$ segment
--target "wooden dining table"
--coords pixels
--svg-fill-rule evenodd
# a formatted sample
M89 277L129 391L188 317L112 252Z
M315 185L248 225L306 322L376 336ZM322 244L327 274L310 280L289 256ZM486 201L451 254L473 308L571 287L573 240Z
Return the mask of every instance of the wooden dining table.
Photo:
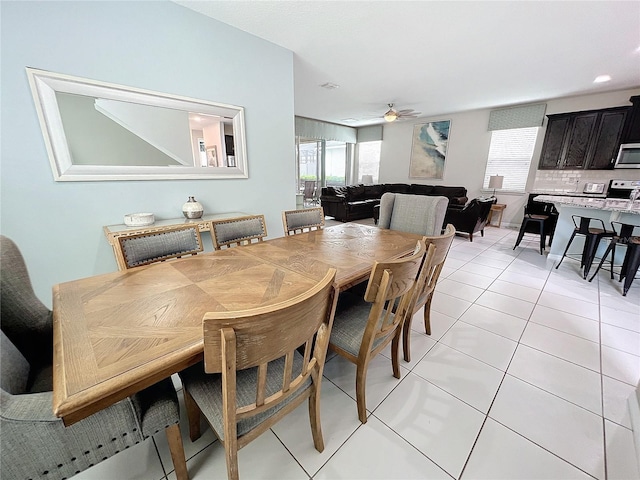
M279 238L253 244L81 279L56 285L53 289L54 369L53 409L56 416L61 417L68 426L203 359L202 318L209 311L239 311L281 302L299 295L321 280L329 267L336 267L336 287L343 290L367 279L375 261L391 260L412 252L421 236L407 233L348 223L298 235Z

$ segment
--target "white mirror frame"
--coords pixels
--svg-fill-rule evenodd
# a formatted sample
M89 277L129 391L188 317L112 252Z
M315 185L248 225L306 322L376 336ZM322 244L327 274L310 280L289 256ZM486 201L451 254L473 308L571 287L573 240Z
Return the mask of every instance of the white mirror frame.
M40 70L27 67L27 73L55 181L100 181L123 180L163 180L248 178L244 114L244 107L217 103L103 82ZM233 122L236 167L156 166L77 165L72 164L72 159L64 130L55 92L61 92L173 109L232 118Z

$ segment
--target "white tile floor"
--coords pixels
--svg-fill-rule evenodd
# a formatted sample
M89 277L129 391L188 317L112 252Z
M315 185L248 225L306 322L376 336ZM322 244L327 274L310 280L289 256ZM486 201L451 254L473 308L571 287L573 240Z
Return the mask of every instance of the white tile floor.
M538 254L536 238L525 239L514 252L515 230L487 228L484 237L476 236L472 242L456 236L432 304L432 336L424 335L421 311L413 318L412 363L402 362L402 379L392 377L388 351L371 362L367 383L368 423L358 422L355 401L355 366L334 355L326 364L322 393L322 425L326 449L320 454L313 448L305 404L239 453L241 479L404 479L415 478L472 479L639 479L627 402L640 377L640 281L636 281L627 297L622 297L620 284L603 270L591 284L581 278L577 262L566 259L557 271L554 262ZM165 437L159 435L78 475L76 479L175 479ZM190 479L227 478L223 450L209 429L195 444L189 441L184 421L183 432Z

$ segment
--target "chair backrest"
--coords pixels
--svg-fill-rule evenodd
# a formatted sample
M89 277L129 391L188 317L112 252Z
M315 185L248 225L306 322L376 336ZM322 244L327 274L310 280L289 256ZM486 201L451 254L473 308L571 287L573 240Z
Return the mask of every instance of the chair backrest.
M9 238L5 236L0 236L0 308L1 328L4 333L27 360L31 366L43 366L52 364L53 348L52 312L38 299L34 292L25 261L17 245Z
M591 228L596 228L600 229L604 232L606 228L603 220L596 218L577 216L579 215L572 215L572 220L576 229L577 233L584 235L588 235ZM597 227L593 227L594 224Z
M640 229L640 225L627 224L620 222L615 221L611 221L612 231L615 232L616 242L620 244L627 244L634 235L634 231L637 229Z
M429 299L433 294L442 269L451 245L456 232L454 225L448 224L443 235L435 236L425 236L423 238L428 248L431 244L436 248L429 263L426 256L416 280L416 285L409 309L413 314L420 308L426 304Z
M211 221L211 233L214 249L217 250L234 246L239 246L252 243L255 240L261 243L267 235L266 223L263 215L254 215L235 218Z
M199 230L197 224L181 226L155 232L150 232L118 237L121 252L127 269L146 265L188 255L194 255L203 251L203 247Z
M334 284L336 270L331 268L320 282L307 291L294 298L278 304L237 312L212 312L205 314L203 321L204 353L204 368L207 373L222 373L224 405L224 439L236 438L236 422L244 418L255 416L277 405L303 389L310 389L314 383L317 387L321 379L337 300L337 293ZM239 409L236 397L236 371L257 366L255 399L239 398L245 406ZM284 358L284 365L274 386L273 371L268 371L269 362ZM293 369L294 357L298 356L302 353L303 358L300 371Z
M497 197L491 197L487 199L478 199L479 210L478 217L479 222L486 222L488 218L489 213L491 209L491 206L497 202Z
M436 248L432 246L427 250L424 240L419 240L416 249L412 255L388 262L375 262L364 296L364 300L372 304L360 348L360 356L368 354L372 356L376 354L388 343L388 339L395 334L399 335L399 331L411 305L410 304L418 273L424 260L429 262Z
M287 236L323 228L325 224L325 219L324 212L322 207L284 211L283 210L282 216L284 231Z
M435 196L400 194L387 192L382 195L380 203L380 215L378 224L380 228L384 228L423 235L437 235L441 233L449 199L443 196Z
M314 197L315 192L316 188L316 181L312 181L306 180L304 183L304 188L303 199L313 199Z

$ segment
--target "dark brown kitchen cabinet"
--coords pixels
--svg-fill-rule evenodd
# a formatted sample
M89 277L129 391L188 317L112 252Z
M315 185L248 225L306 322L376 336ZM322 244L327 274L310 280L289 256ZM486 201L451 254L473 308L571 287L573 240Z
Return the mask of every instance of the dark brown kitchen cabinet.
M548 115L548 123L539 164L539 169L605 169L612 168L620 141L629 107L616 107L607 109Z
M598 130L596 133L593 149L589 156L590 158L587 169L607 169L613 167L617 155L626 118L628 112L625 110L602 112Z
M640 143L640 96L633 96L629 99L632 104L632 106L627 117L624 130L623 137L621 143Z

